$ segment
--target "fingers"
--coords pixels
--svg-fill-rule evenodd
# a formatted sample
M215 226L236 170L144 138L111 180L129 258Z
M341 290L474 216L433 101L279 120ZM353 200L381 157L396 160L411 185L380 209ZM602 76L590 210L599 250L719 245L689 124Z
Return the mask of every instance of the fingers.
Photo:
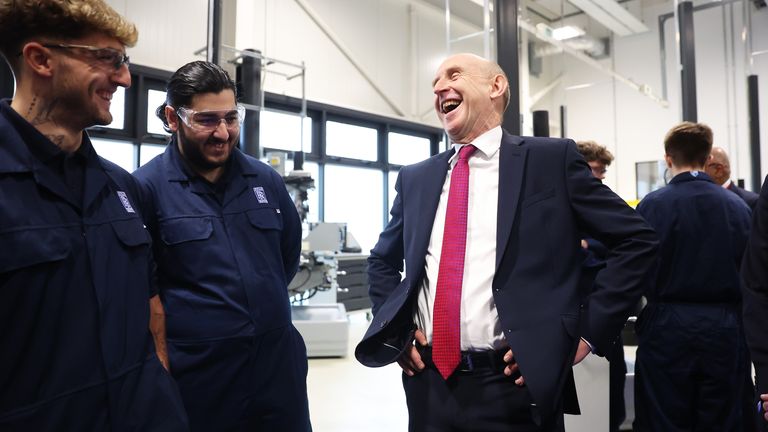
M507 376L511 376L514 374L519 374L519 367L514 358L514 355L511 349L504 355L503 360L507 365L504 370L504 374ZM516 380L515 378L515 384L522 387L525 383L525 381L521 374Z
M416 343L422 346L426 346L427 344L427 339L423 332L419 329L417 329L414 334L414 338L416 342Z
M422 371L425 367L425 365L421 358L419 353L415 346L409 346L403 354L397 361L400 366L403 370L408 376L412 376L417 373Z

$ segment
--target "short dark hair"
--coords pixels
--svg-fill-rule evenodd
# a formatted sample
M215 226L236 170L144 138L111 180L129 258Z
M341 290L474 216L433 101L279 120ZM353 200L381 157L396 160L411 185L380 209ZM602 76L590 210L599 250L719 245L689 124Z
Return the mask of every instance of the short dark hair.
M18 70L17 54L26 43L37 38L61 39L68 40L80 38L92 32L103 33L118 40L125 46L134 46L139 36L135 25L128 21L102 0L0 0L0 51L14 70Z
M598 161L608 166L613 162L614 157L610 151L604 146L600 145L594 141L589 140L579 141L576 143L578 152L582 155L586 162Z
M171 132L165 113L165 107L170 106L174 108L189 106L194 96L206 93L219 93L228 89L233 91L237 100L237 89L235 83L224 69L214 63L203 61L195 61L186 64L177 70L172 76L166 86L166 101L156 109L156 115L163 123L163 127L167 132Z
M665 151L675 165L687 165L704 166L712 148L713 142L713 134L711 128L702 123L684 122L673 127L666 135L664 141Z

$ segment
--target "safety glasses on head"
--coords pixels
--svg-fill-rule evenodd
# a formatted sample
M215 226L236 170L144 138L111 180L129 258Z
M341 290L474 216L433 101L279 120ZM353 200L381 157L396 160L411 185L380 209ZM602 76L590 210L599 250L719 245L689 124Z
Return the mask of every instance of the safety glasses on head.
M221 121L224 121L226 128L231 131L238 130L245 117L246 111L245 107L237 104L236 108L229 110L210 110L196 111L184 107L180 107L175 109L179 118L191 129L201 132L212 132L218 128Z
M129 65L129 57L125 53L115 49L107 47L103 48L85 45L67 44L59 43L57 44L44 44L43 46L47 48L73 50L80 50L87 53L100 64L112 67L116 70L118 70L124 65Z

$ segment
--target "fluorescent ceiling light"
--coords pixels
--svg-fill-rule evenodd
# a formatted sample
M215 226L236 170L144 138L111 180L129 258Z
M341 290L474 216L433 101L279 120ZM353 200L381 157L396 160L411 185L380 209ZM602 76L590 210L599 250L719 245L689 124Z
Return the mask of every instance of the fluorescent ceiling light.
M552 29L552 38L559 40L565 40L570 39L581 36L585 34L585 30L575 26L568 25L558 28Z
M642 22L614 0L569 0L569 2L576 6L592 18L599 22L607 28L620 36L626 36L637 33L645 32L649 30Z

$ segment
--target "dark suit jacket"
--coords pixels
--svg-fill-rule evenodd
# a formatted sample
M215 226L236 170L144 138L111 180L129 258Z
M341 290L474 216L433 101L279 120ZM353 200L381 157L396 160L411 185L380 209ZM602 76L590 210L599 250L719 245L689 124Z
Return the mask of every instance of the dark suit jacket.
M542 418L552 418L565 391L574 394L571 366L580 336L590 341L599 353L608 351L649 280L647 276L655 263L657 243L655 233L626 203L594 177L572 140L516 137L504 132L500 150L500 165L496 269L492 290L503 329ZM420 163L402 168L396 184L397 194L391 212L392 218L370 255L368 271L374 318L366 334L356 349L356 357L364 365L378 367L394 362L412 340L414 328L414 300L424 275L425 258L435 214L453 150L449 150ZM592 295L592 275L582 275L582 263L586 257L579 241L585 233L603 242L611 251L606 260L607 266L598 274ZM404 260L407 272L401 281ZM587 295L589 307L584 307Z
M750 208L753 212L758 201L759 195L751 191L746 190L738 186L732 181L727 189L733 192L744 200Z
M768 393L768 327L766 317L768 313L768 177L766 177L756 206L752 216L752 225L750 235L742 261L741 274L743 282L742 287L743 303L743 323L746 337L756 372L756 386L758 394Z

